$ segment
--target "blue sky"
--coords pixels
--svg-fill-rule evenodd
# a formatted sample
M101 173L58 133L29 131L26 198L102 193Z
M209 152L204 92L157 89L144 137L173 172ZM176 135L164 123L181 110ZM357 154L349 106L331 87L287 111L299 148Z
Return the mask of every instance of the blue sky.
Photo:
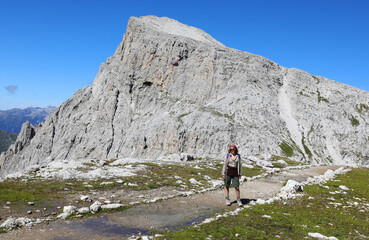
M369 92L369 0L300 0L206 1L139 1L114 1L110 0L98 1L58 0L49 1L9 1L0 2L0 111L16 107L23 108L34 106L45 107L51 105L58 106L74 94L78 89L91 85L101 63L114 53L121 40L130 16L158 15L173 18L183 23L200 28L227 46L263 56L285 67L293 67L365 90Z

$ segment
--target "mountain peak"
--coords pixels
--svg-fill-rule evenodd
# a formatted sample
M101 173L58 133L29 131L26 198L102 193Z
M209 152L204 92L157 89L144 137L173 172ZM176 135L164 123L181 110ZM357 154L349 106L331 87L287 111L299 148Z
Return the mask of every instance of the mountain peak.
M140 25L150 29L150 32L155 31L177 36L189 38L194 40L221 47L225 47L224 45L213 38L208 34L202 30L195 27L189 26L185 24L181 23L176 20L166 17L159 17L152 15L147 16L143 16L138 18L136 17L131 17L128 24L128 29L133 25Z

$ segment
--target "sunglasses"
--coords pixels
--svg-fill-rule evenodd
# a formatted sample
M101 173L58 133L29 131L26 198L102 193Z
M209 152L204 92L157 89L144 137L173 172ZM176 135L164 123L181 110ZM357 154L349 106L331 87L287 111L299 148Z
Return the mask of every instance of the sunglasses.
M236 149L234 149L234 148L230 148L231 151Z

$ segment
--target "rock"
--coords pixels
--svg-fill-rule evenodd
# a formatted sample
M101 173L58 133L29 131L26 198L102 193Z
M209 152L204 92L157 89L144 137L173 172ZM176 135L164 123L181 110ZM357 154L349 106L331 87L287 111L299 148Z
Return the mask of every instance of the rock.
M286 162L283 160L277 160L277 163L284 165L288 165L287 162Z
M180 161L186 161L184 162L189 161L195 160L193 159L195 158L191 155L186 153L180 153Z
M104 209L114 209L119 208L125 205L121 204L119 204L115 203L117 204L112 204L102 205L101 208Z
M28 211L27 214L32 214L32 211Z
M32 202L29 202L26 204L30 205L34 205L36 203Z
M265 200L261 199L257 199L256 204L264 204L267 202Z
M3 228L7 229L9 230L19 226L23 226L31 222L32 222L32 220L28 218L24 218L22 217L17 219L12 217L9 217L0 227Z
M90 212L90 211L89 207L83 207L79 209L78 208L78 213L81 214L85 214L89 212Z
M87 195L81 195L80 198L80 200L86 202L87 201L91 202L92 201L90 197Z
M92 85L79 90L46 118L42 125L33 126L28 122L24 123L16 142L0 155L0 178L9 174L18 178L31 165L48 165L56 159L110 159L134 156L147 159L167 159L175 161L187 161L191 158L224 158L230 141L236 143L241 151L255 157L270 154L278 156L290 155L293 160L305 160L320 163L368 165L368 153L367 142L369 129L368 92L296 69L283 67L261 56L228 48L200 29L182 24L172 19L146 16L130 18L123 39L112 57L102 64ZM107 161L95 161L95 167L102 167ZM64 171L65 177L70 177L68 171ZM260 164L265 165L269 162L262 160Z
M63 211L63 213L67 213L67 214L71 215L76 213L78 208L75 206L64 206Z
M327 237L319 233L308 233L309 238L310 237L319 239L324 240L338 240L337 238L333 237Z
M67 213L62 212L64 213L62 213L58 215L57 216L56 218L64 220L69 216L71 215Z
M41 167L39 166L41 165L33 165L28 167L27 167L26 171L29 172L33 173L39 171Z
M93 212L98 212L101 208L101 204L102 206L101 202L97 201L96 201L90 206L90 210Z
M288 180L285 186L281 188L279 193L278 196L284 199L286 199L292 197L297 193L295 192L299 192L303 191L303 185L293 180Z
M10 229L11 229L17 226L16 221L16 219L12 217L9 217L5 222L0 225L1 228Z
M197 185L204 185L202 183L197 181L196 179L192 178L188 181L192 184Z
M349 188L343 185L340 185L339 188L343 190L351 190Z

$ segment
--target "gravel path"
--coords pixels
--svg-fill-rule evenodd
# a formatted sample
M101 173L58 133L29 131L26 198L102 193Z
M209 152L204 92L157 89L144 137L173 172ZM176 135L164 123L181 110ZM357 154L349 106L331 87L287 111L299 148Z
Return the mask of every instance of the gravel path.
M224 190L221 189L213 191L193 195L186 197L179 197L167 200L149 204L144 204L133 207L124 211L108 214L94 218L79 220L50 222L50 224L41 224L37 225L32 228L24 227L4 234L0 234L0 239L15 240L37 239L68 240L87 239L91 240L96 239L124 239L129 236L136 235L140 232L147 235L150 228L154 228L163 229L186 225L199 221L214 214L215 211L224 210L233 210L237 208L235 192L234 189L230 189L230 195L232 206L225 206ZM339 166L319 166L301 170L289 170L260 179L244 183L240 186L242 203L247 204L252 200L271 198L277 194L285 181L289 179L295 180L299 182L305 181L308 177L322 175L329 169L336 170Z

